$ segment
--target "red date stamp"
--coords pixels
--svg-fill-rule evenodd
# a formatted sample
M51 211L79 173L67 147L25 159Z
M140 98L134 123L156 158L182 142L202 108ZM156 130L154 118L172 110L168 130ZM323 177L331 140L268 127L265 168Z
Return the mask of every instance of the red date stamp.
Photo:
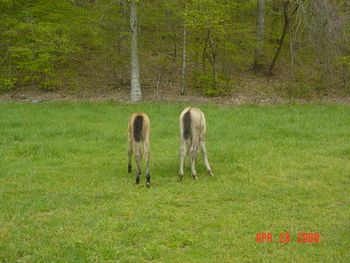
M286 244L295 241L298 243L319 243L321 239L321 237L319 233L315 232L298 232L296 236L296 239L293 239L289 232L280 232L279 235L278 242L281 243ZM270 232L258 232L255 237L256 243L270 243L274 241L273 234Z
M309 232L301 232L297 233L297 242L300 243L319 243L320 241L320 234L316 232L317 233Z
M272 237L272 233L268 232L260 232L262 233L257 233L256 236L256 242L259 243L271 243L273 238Z

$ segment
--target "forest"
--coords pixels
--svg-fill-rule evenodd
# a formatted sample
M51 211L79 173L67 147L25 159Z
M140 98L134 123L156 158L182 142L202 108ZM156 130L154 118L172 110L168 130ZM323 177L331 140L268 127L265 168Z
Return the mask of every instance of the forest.
M136 47L138 90L149 89L164 92L171 90L176 94L195 92L209 96L223 96L241 92L249 88L253 93L268 91L284 96L305 97L336 94L342 96L348 95L350 90L350 1L346 0L168 0L132 1L122 0L0 0L0 22L0 93L23 89L43 91L94 89L118 89L129 90L133 81L131 57L132 51ZM132 24L133 16L138 22Z

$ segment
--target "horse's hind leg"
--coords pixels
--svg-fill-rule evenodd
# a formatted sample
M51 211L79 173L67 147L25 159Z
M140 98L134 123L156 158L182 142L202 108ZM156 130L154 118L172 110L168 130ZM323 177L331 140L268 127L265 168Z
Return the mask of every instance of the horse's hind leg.
M195 165L196 165L197 149L198 151L199 141L199 137L194 135L192 139L192 144L190 149L190 153L191 169L191 173L194 179L197 179L197 175Z
M182 138L181 137L180 148L180 166L179 175L179 179L182 180L184 173L184 162L187 150L186 148L187 148L186 140Z
M136 184L139 184L140 180L141 171L142 155L139 143L135 143L134 146L134 154L136 166L135 178Z
M201 142L201 146L203 158L205 165L209 174L209 175L213 176L213 174L208 160L207 153L206 149L205 142L203 139Z
M146 186L149 187L150 187L150 182L151 178L149 168L150 156L149 147L146 142L145 144L144 151L144 152L146 164Z
M132 141L130 140L129 139L128 146L128 172L129 174L132 170L132 167L131 162L133 151Z

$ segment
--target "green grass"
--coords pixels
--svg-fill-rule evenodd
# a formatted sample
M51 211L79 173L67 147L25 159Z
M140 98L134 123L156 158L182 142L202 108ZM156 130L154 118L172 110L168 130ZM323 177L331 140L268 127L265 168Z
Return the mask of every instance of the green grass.
M41 104L0 104L0 262L9 262L229 262L350 262L350 107L313 105L220 107L212 105L200 105L207 118L207 146L209 157L215 177L208 177L200 155L197 163L198 181L192 180L187 162L184 181L178 182L178 115L186 105L154 103L134 105L120 105L104 103L45 103ZM134 185L134 175L127 174L127 121L130 111L146 111L151 119L151 165L152 187L146 189L144 174L140 185ZM322 236L319 244L301 244L296 242L297 232L318 232ZM259 232L272 232L274 239L272 243L256 244L255 235ZM290 232L293 241L282 245L278 240L280 232Z

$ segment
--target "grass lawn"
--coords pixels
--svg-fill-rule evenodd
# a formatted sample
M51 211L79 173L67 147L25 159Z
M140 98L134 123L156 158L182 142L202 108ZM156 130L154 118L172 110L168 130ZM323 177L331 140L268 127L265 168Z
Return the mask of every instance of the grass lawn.
M200 153L197 164L198 180L193 180L187 163L184 180L178 181L178 157L179 147L178 116L186 104L149 103L134 105L119 105L111 103L44 103L40 104L0 104L0 262L260 262L350 262L350 106L311 105L222 107L211 105L199 105L207 117L207 149L215 177L207 176ZM127 122L130 111L147 111L151 120L151 168L152 184L150 189L146 188L143 173L140 185L134 185L134 174L127 174ZM320 233L320 243L297 243L298 232ZM261 232L273 234L273 242L256 243L256 234ZM291 242L283 244L278 241L281 232L290 232Z

